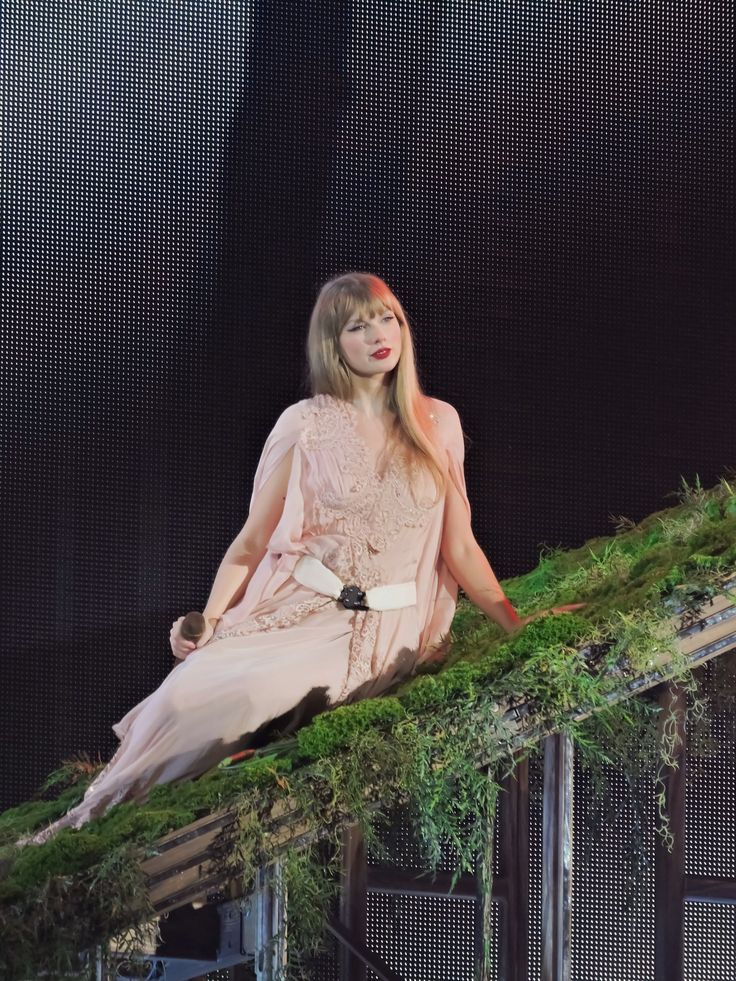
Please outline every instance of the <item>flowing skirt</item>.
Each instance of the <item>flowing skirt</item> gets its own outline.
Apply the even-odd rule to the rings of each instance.
[[[227,756],[250,745],[257,730],[303,703],[311,705],[310,715],[335,705],[347,673],[352,620],[348,610],[330,606],[289,627],[212,640],[176,665],[158,688],[136,705],[112,728],[121,741],[111,760],[89,785],[81,802],[48,827],[17,844],[41,843],[64,827],[78,828],[122,800],[145,800],[155,785],[200,776]]]

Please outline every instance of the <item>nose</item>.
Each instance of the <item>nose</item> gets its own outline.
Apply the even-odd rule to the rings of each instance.
[[[379,322],[376,326],[372,333],[371,346],[380,347],[380,345],[385,340],[386,332],[382,323]]]

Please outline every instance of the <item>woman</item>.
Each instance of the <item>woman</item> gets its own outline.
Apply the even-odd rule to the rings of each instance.
[[[402,305],[383,281],[368,273],[349,273],[330,280],[321,288],[310,320],[307,347],[312,396],[286,407],[268,436],[255,475],[248,519],[222,559],[205,608],[206,631],[196,645],[181,638],[182,616],[172,626],[170,641],[179,663],[156,690],[128,712],[113,728],[121,741],[115,755],[88,788],[81,803],[28,841],[41,842],[63,827],[78,827],[124,799],[145,799],[153,785],[200,775],[231,753],[246,748],[259,728],[299,706],[310,704],[310,713],[379,693],[424,662],[444,656],[459,585],[484,612],[510,633],[539,614],[518,618],[472,534],[463,468],[464,446],[459,414],[449,403],[423,395],[417,377],[411,333]],[[574,609],[584,604],[571,604],[548,612]]]

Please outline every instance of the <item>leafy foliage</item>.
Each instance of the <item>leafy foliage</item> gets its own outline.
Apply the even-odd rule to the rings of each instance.
[[[667,670],[687,686],[692,731],[707,732],[705,701],[676,645],[670,619],[678,606],[695,616],[719,590],[722,576],[736,568],[736,496],[725,478],[711,490],[683,485],[677,506],[651,515],[638,525],[619,517],[616,536],[588,541],[575,551],[550,551],[529,574],[504,582],[506,594],[521,614],[573,601],[586,601],[583,613],[539,618],[510,638],[463,597],[453,623],[450,652],[444,664],[427,664],[383,696],[344,705],[317,716],[285,744],[268,747],[236,773],[213,769],[195,780],[155,787],[145,803],[124,802],[77,831],[65,830],[41,846],[13,847],[16,839],[60,815],[79,800],[99,767],[84,757],[67,761],[49,776],[35,798],[0,815],[0,924],[5,942],[0,957],[0,973],[9,979],[26,978],[42,968],[46,977],[93,976],[78,952],[123,936],[132,956],[141,947],[152,916],[139,863],[160,837],[214,811],[230,809],[237,819],[220,844],[222,865],[251,889],[258,869],[274,861],[273,807],[284,805],[322,831],[322,840],[305,847],[290,846],[281,855],[279,887],[288,898],[289,978],[309,977],[308,958],[322,947],[325,921],[338,889],[341,823],[359,823],[371,850],[391,861],[382,836],[395,806],[408,807],[426,869],[435,871],[449,847],[455,862],[453,882],[493,848],[489,835],[501,782],[519,759],[519,736],[509,706],[526,705],[527,744],[555,729],[568,731],[597,791],[588,817],[592,825],[615,821],[617,804],[606,781],[606,772],[622,773],[630,790],[627,805],[643,820],[642,795],[656,791],[661,770],[673,757],[672,729],[647,699],[622,699],[628,680],[653,672],[665,654],[671,662]],[[643,853],[634,834],[630,865],[632,902],[641,876]],[[480,864],[486,895],[491,888],[488,860]],[[657,831],[668,836],[664,814]]]

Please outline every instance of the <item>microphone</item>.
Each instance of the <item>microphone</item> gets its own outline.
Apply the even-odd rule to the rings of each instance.
[[[202,613],[197,611],[190,611],[183,619],[180,630],[180,634],[183,639],[195,643],[200,639],[204,632],[206,624],[205,619]]]

